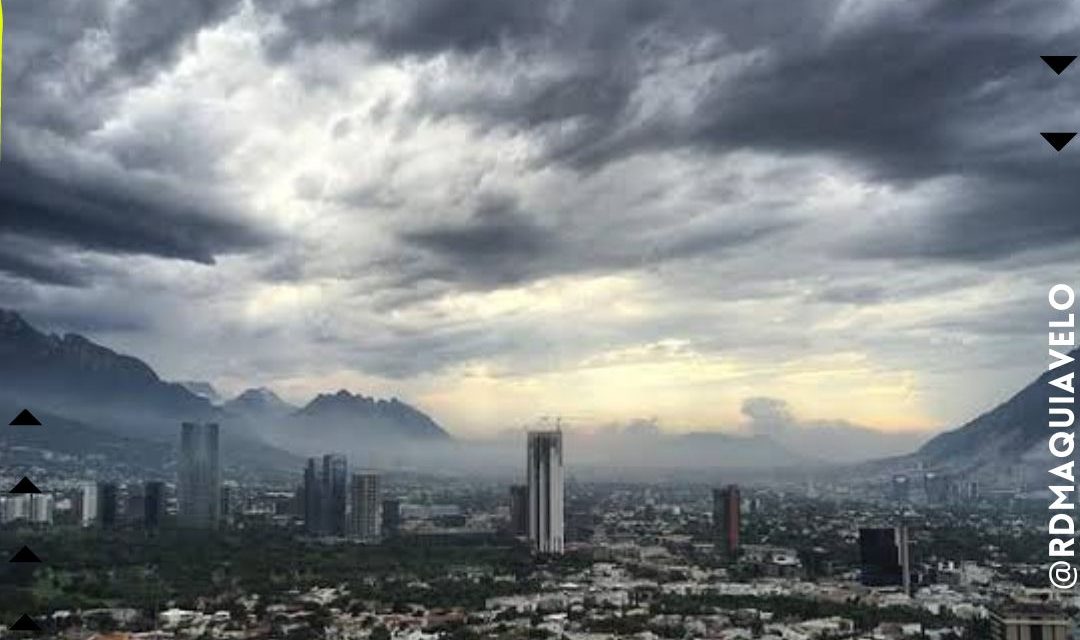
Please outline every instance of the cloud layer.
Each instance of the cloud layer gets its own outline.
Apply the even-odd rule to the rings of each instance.
[[[966,1],[768,3],[559,0],[523,4],[490,0],[151,2],[95,0],[78,5],[44,0],[8,8],[3,153],[0,171],[0,290],[6,303],[57,329],[94,330],[103,341],[135,351],[175,378],[211,379],[225,388],[265,383],[296,399],[339,386],[406,396],[461,432],[490,431],[555,413],[595,425],[656,416],[666,427],[688,430],[738,424],[746,398],[779,397],[807,424],[933,429],[961,422],[1038,372],[1045,290],[1075,272],[1080,220],[1075,214],[1076,154],[1053,152],[1037,132],[1076,128],[1080,84],[1049,71],[1038,55],[1065,52],[1080,32],[1080,13],[1064,2]]]

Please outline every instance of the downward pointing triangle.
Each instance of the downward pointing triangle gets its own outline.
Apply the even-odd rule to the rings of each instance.
[[[41,627],[31,618],[28,615],[24,614],[8,629],[15,631],[41,631]]]
[[[42,423],[28,410],[24,409],[8,424],[11,426],[41,426]]]
[[[23,546],[9,561],[11,563],[40,563],[41,561],[39,557],[31,550],[27,546]]]
[[[1072,56],[1040,56],[1047,65],[1059,75],[1078,57],[1074,55]]]
[[[1055,150],[1060,151],[1071,141],[1076,134],[1076,132],[1042,132],[1041,135]]]
[[[9,492],[12,494],[36,494],[41,493],[40,489],[33,484],[28,478],[24,476]]]

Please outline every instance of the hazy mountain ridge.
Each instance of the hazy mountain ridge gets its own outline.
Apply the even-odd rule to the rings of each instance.
[[[133,356],[121,354],[77,334],[58,335],[41,332],[15,312],[0,309],[0,398],[5,406],[29,407],[102,432],[112,432],[128,437],[171,442],[177,437],[179,423],[186,420],[214,420],[222,423],[224,436],[248,451],[263,450],[278,461],[289,459],[289,455],[266,448],[267,443],[280,446],[283,439],[272,437],[276,433],[297,434],[301,440],[327,449],[377,442],[389,443],[419,439],[450,439],[449,434],[424,412],[396,399],[382,400],[344,392],[320,395],[301,410],[287,403],[267,389],[251,389],[218,407],[208,399],[188,388],[194,384],[196,391],[212,389],[207,383],[176,383],[163,380],[148,364]],[[55,437],[55,430],[41,437]]]
[[[395,398],[387,400],[353,394],[346,390],[340,390],[333,394],[320,394],[304,407],[295,413],[294,417],[305,422],[333,421],[338,420],[356,420],[369,423],[374,435],[385,437],[392,436],[395,432],[411,438],[424,439],[449,439],[449,434],[430,417],[410,405]]]
[[[1075,365],[1070,363],[1051,371],[1045,371],[1035,380],[1007,400],[956,429],[941,434],[932,439],[915,453],[930,462],[960,463],[979,466],[1001,460],[1016,460],[1038,446],[1046,446],[1049,397],[1065,393],[1050,386],[1051,381],[1074,370]],[[1080,348],[1067,354],[1073,359],[1080,358]]]
[[[247,389],[235,397],[223,403],[222,408],[227,415],[245,417],[284,417],[294,413],[299,409],[297,407],[283,400],[271,390],[264,387]]]
[[[162,380],[151,367],[137,358],[118,353],[77,334],[56,335],[39,332],[15,312],[0,309],[0,379],[5,397],[26,406],[38,406],[83,422],[106,421],[110,427],[128,434],[158,437],[172,434],[164,430],[163,420],[171,424],[178,419],[206,419],[214,416],[214,407],[209,401],[188,391],[183,385]]]
[[[190,380],[186,380],[177,382],[190,392],[197,396],[203,397],[209,401],[214,405],[220,405],[223,400],[222,396],[212,384],[204,381]]]

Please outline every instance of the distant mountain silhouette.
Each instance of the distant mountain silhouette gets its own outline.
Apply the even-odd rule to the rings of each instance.
[[[178,381],[178,383],[193,394],[205,398],[215,405],[221,405],[223,398],[213,385],[208,382],[191,380]]]
[[[150,366],[137,358],[118,353],[77,334],[55,335],[39,331],[14,311],[0,310],[0,406],[27,407],[63,420],[70,433],[92,437],[109,431],[120,436],[174,442],[182,420],[213,420],[221,423],[234,453],[256,454],[280,462],[289,458],[267,447],[267,443],[293,451],[355,449],[414,441],[425,442],[449,440],[449,435],[430,417],[398,399],[382,400],[344,392],[320,395],[300,410],[264,388],[250,389],[217,408],[206,396],[216,393],[208,383],[173,383],[161,379]],[[26,437],[43,446],[58,435],[54,429]]]
[[[334,394],[321,394],[293,415],[294,419],[310,427],[318,425],[328,425],[346,434],[355,432],[380,440],[406,439],[427,440],[448,440],[450,435],[430,417],[417,409],[395,398],[388,400],[373,398],[341,390]]]
[[[1051,386],[1050,381],[1075,370],[1075,365],[1067,364],[1046,372],[1005,402],[954,430],[940,434],[929,441],[913,455],[931,466],[946,467],[960,471],[989,473],[1025,461],[1042,460],[1050,456],[1047,452],[1049,396],[1066,394]],[[1080,348],[1068,354],[1075,359],[1080,359]]]
[[[222,405],[222,408],[228,416],[254,419],[283,418],[297,412],[297,407],[283,400],[271,390],[264,387],[248,389]]]
[[[115,430],[143,435],[174,436],[177,421],[213,418],[215,411],[210,401],[191,392],[182,385],[162,380],[149,366],[137,358],[120,354],[76,334],[55,335],[39,332],[14,311],[0,310],[0,397],[22,406],[45,409],[82,422],[107,424]]]

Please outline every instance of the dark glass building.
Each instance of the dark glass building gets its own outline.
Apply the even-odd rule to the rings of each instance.
[[[220,522],[221,506],[221,486],[219,440],[219,426],[215,423],[183,423],[181,435],[181,454],[178,490],[180,523],[185,526],[197,528],[216,528]]]
[[[729,485],[726,487],[713,490],[713,519],[714,533],[717,541],[728,556],[733,556],[737,554],[740,543],[741,519],[741,497],[738,485]]]
[[[166,503],[165,486],[163,482],[157,481],[146,482],[144,489],[144,513],[143,524],[148,529],[156,529],[162,526],[164,522],[166,514]]]

